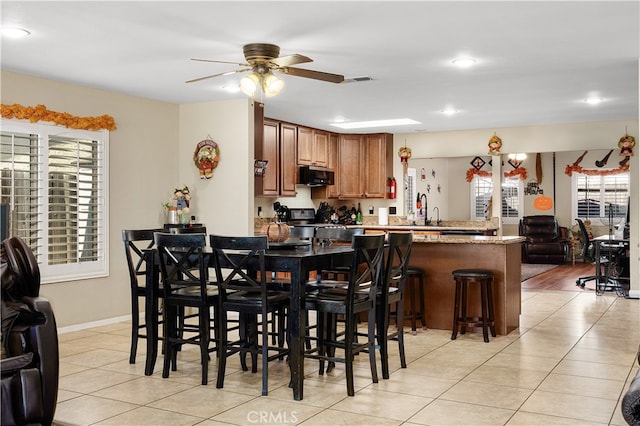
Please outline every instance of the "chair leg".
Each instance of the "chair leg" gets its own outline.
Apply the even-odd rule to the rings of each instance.
[[[461,284],[456,278],[455,283],[455,289],[453,317],[453,322],[451,340],[455,340],[457,338],[458,328],[458,323],[460,304],[460,298]]]
[[[163,342],[163,347],[164,357],[162,378],[169,378],[170,367],[174,372],[177,368],[174,356],[175,350],[172,340],[176,335],[176,315],[177,313],[174,307],[167,307],[165,304],[164,315],[164,322],[163,333],[164,337]]]
[[[132,316],[131,339],[130,353],[129,364],[135,364],[135,360],[137,351],[137,346],[139,330],[140,321],[139,320],[139,300],[137,294],[132,294],[132,310],[131,308]]]
[[[347,392],[348,396],[354,396],[355,393],[354,388],[353,365],[354,356],[353,351],[353,339],[348,336],[353,336],[353,328],[354,320],[351,318],[345,318],[345,366],[346,374]]]
[[[268,324],[265,320],[265,316],[263,314],[262,339],[262,348],[261,346],[262,354],[262,396],[268,396],[268,359],[269,339]],[[278,328],[280,328],[280,320],[284,316],[279,312],[273,312],[272,316],[273,314],[279,318],[274,318],[278,324]],[[257,358],[257,352],[256,355]]]
[[[378,344],[380,348],[380,353],[382,372],[383,379],[389,379],[388,348],[388,325],[389,305],[385,304],[386,306],[377,305],[376,323]]]
[[[208,381],[208,374],[209,352],[208,352],[210,337],[210,320],[209,309],[205,307],[201,307],[199,310],[199,327],[200,341],[201,363],[202,374],[201,385],[207,385]]]
[[[401,299],[396,305],[397,331],[398,335],[397,337],[399,349],[399,353],[401,364],[401,368],[407,368],[406,362],[404,342],[404,330],[403,326],[404,322],[404,313],[403,302]]]
[[[221,309],[218,313],[219,322],[218,325],[218,333],[219,339],[217,344],[218,348],[218,370],[217,375],[216,388],[223,388],[226,367],[228,338],[227,333],[227,312]]]
[[[373,383],[378,383],[378,379],[376,362],[375,351],[375,327],[376,329],[375,318],[376,314],[374,305],[369,311],[368,318],[368,349],[370,364],[372,379]],[[386,329],[384,334],[383,339],[386,343]],[[387,376],[388,374],[388,358],[387,360]],[[355,331],[356,325],[354,321],[354,333]],[[350,359],[353,360],[353,357]]]

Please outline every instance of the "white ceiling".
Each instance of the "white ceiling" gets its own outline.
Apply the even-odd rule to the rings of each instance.
[[[538,2],[503,1],[441,2],[358,1],[354,2],[211,2],[171,2],[161,1],[105,2],[0,1],[2,26],[21,26],[32,32],[29,38],[17,40],[2,39],[0,62],[3,69],[173,103],[191,103],[244,97],[243,93],[227,94],[220,86],[239,82],[241,73],[188,84],[184,81],[237,68],[232,65],[189,61],[195,57],[244,63],[242,46],[247,43],[264,42],[280,45],[282,55],[298,53],[311,57],[315,61],[298,67],[341,74],[348,78],[370,76],[373,81],[336,84],[283,75],[287,85],[279,96],[265,99],[266,116],[336,131],[329,123],[339,116],[350,122],[407,117],[419,121],[419,125],[361,130],[393,132],[434,131],[609,120],[638,120],[638,68],[640,36],[640,1]],[[456,69],[449,61],[464,54],[477,58],[477,65],[470,69]],[[606,100],[596,107],[582,101],[592,94]],[[440,111],[449,106],[461,110],[456,116],[445,116]]]

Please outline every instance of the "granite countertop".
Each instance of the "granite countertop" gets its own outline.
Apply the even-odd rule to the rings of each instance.
[[[452,244],[513,244],[525,241],[525,237],[515,236],[488,236],[466,235],[414,235],[413,240],[414,243],[429,243]]]

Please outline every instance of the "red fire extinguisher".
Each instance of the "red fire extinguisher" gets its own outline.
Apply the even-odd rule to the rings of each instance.
[[[396,181],[394,177],[390,177],[389,179],[388,177],[388,198],[391,199],[395,199],[396,197],[396,193],[397,185]]]

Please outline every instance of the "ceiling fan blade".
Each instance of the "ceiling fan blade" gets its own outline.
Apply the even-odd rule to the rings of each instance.
[[[249,64],[245,63],[231,62],[227,61],[211,60],[205,59],[191,58],[191,60],[196,61],[206,62],[217,63],[229,64],[241,66],[249,66]]]
[[[306,56],[298,54],[293,54],[272,59],[270,62],[280,67],[284,67],[304,63],[313,62],[313,60]]]
[[[323,72],[291,67],[286,67],[279,70],[284,73],[289,75],[308,78],[330,82],[335,83],[341,83],[345,80],[343,75],[334,74]]]
[[[237,73],[239,73],[251,70],[251,68],[245,68],[243,69],[242,69],[220,73],[215,74],[186,81],[185,83],[190,83],[199,81],[216,77],[226,75],[231,75]]]

